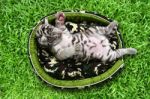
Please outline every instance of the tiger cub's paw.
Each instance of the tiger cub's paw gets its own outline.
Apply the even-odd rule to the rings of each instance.
[[[106,30],[107,28],[106,32],[107,30],[107,34],[112,34],[116,33],[118,26],[118,22],[116,21],[112,21],[114,22],[109,22],[111,23],[107,26]]]
[[[134,48],[127,48],[127,53],[131,55],[135,55],[137,52],[138,51]]]
[[[118,22],[116,21],[114,21],[110,23],[110,28],[112,28],[112,30],[117,30],[118,26]]]
[[[65,14],[62,12],[57,12],[55,16],[57,20],[61,21],[65,21]]]

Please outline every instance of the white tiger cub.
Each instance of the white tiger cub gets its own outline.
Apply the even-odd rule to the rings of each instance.
[[[123,55],[130,54],[130,55],[138,53],[137,52],[137,50],[133,48],[123,48],[115,50],[113,50],[111,49],[109,39],[108,41],[107,36],[111,33],[115,33],[115,32],[117,28],[117,22],[110,22],[110,24],[109,25],[105,27],[99,26],[94,27],[90,27],[86,30],[79,33],[71,34],[65,25],[65,16],[63,12],[58,12],[56,15],[55,26],[54,26],[50,24],[49,23],[47,18],[45,18],[44,24],[40,25],[37,30],[36,35],[38,43],[42,46],[48,47],[58,60],[64,60],[68,58],[73,58],[76,60],[84,61],[94,59],[98,59],[103,62],[116,60],[118,58],[122,57]]]

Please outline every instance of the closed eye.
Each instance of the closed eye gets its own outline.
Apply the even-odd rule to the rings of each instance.
[[[48,31],[52,32],[53,30],[53,28],[48,28]]]

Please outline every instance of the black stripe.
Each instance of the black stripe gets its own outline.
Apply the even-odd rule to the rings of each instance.
[[[79,35],[76,35],[78,41],[75,43],[78,44],[80,42]]]
[[[105,40],[101,40],[101,43],[105,42],[103,41]]]
[[[92,30],[88,29],[89,31],[89,33],[94,34],[94,32]]]
[[[89,48],[90,50],[95,47],[97,46],[92,46]]]
[[[106,45],[102,45],[102,47],[106,47]]]
[[[111,61],[109,60],[111,59],[113,55],[111,54],[107,60],[107,61]]]
[[[83,36],[81,32],[80,34],[81,36],[81,40],[83,40]]]
[[[91,53],[90,57],[92,57],[93,59],[94,53],[95,52]]]
[[[36,34],[40,35],[39,29],[37,32],[36,30]]]
[[[85,52],[85,56],[87,56],[87,51],[85,49],[84,54]]]
[[[78,23],[77,26],[77,32],[80,32],[80,27]]]
[[[83,52],[83,57],[85,57],[85,50],[83,49],[82,48]]]
[[[88,58],[88,57],[85,53],[85,57],[84,60],[87,60]],[[86,53],[87,53],[87,52],[86,51]]]
[[[73,36],[72,43],[74,46],[75,38],[75,37]]]
[[[87,53],[84,49],[83,56],[84,57],[86,58],[86,53]]]
[[[70,45],[69,43],[68,47],[72,46]]]
[[[86,44],[87,47],[90,47],[88,46],[90,45]]]
[[[84,41],[84,44],[88,43],[86,42],[88,41]]]
[[[95,46],[96,46],[96,43],[92,42]]]
[[[111,49],[109,49],[107,53],[107,57],[110,53]]]
[[[85,32],[84,34],[88,39],[88,36]]]
[[[84,34],[90,35],[88,31]]]
[[[83,51],[83,57],[84,55],[84,50],[85,52],[84,46],[83,42],[82,44],[81,42],[82,53]]]
[[[42,34],[44,34],[42,30],[40,28],[39,32]]]

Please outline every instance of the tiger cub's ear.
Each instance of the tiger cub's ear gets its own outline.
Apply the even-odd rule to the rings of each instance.
[[[44,22],[45,25],[49,25],[48,19],[49,18],[45,17]]]

